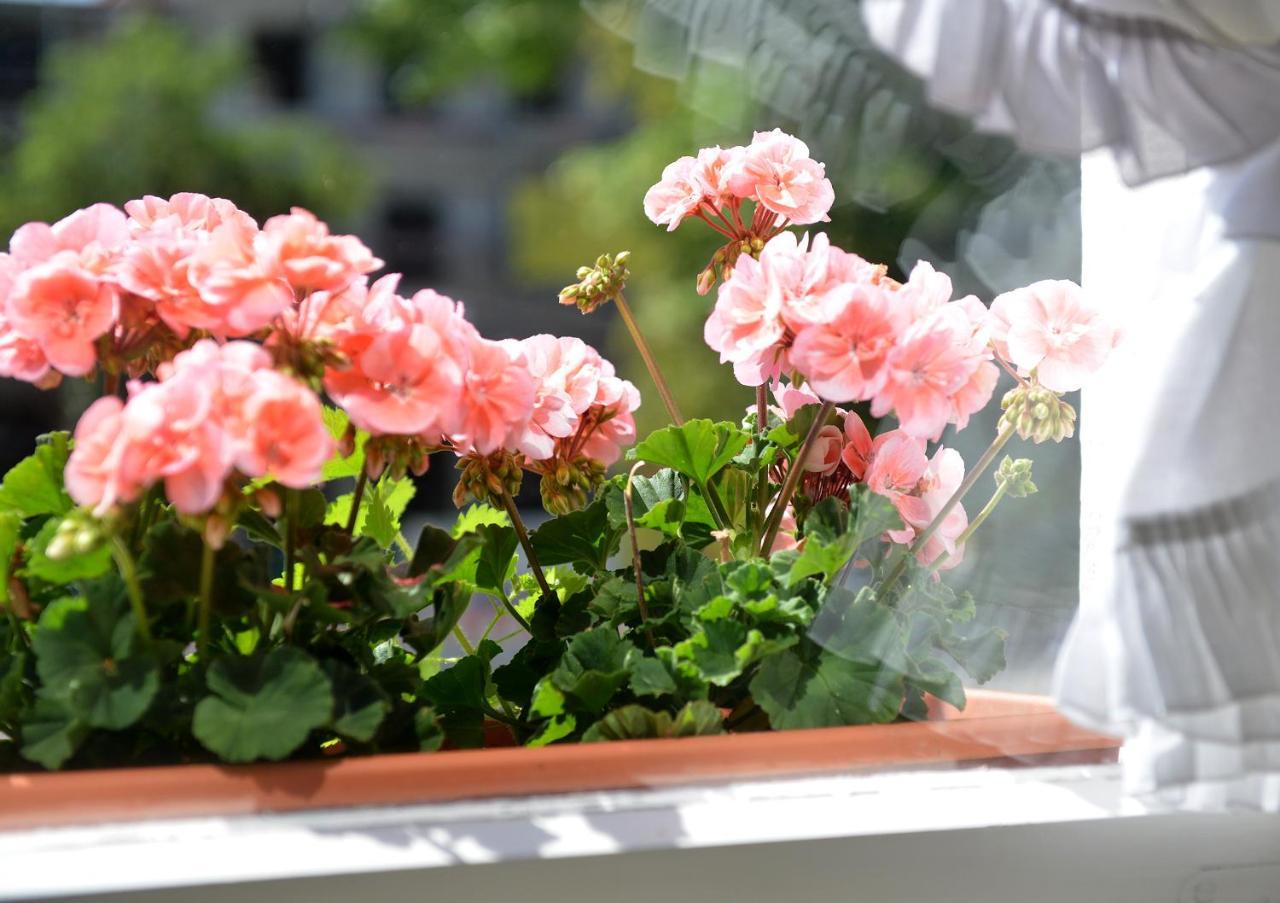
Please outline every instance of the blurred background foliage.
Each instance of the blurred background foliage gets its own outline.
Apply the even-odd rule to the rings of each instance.
[[[25,221],[56,219],[97,200],[119,204],[148,193],[166,197],[180,190],[232,198],[255,216],[265,217],[299,204],[327,217],[351,216],[367,195],[368,181],[358,162],[337,136],[308,120],[236,123],[235,97],[253,73],[244,49],[229,40],[204,44],[178,23],[160,18],[138,16],[123,19],[98,40],[54,46],[41,65],[38,89],[25,100],[18,139],[0,159],[0,228],[6,235]]]

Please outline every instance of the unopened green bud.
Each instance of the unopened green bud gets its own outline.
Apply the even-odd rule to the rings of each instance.
[[[1033,494],[1038,491],[1036,486],[1031,478],[1032,472],[1032,460],[1023,458],[1016,460],[1007,455],[1001,462],[995,474],[995,480],[998,487],[1003,488],[1008,495],[1015,498],[1023,498]]]

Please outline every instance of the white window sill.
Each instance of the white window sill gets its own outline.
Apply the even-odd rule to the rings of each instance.
[[[1280,870],[1246,875],[1239,894],[1228,885],[1243,873],[1216,873],[1211,897],[1196,872],[1203,867],[1280,862],[1280,819],[1261,816],[1156,816],[1122,800],[1116,765],[1014,769],[987,768],[781,780],[648,791],[608,792],[462,803],[104,825],[0,834],[0,900],[139,892],[136,899],[170,899],[183,886],[182,900],[349,900],[492,899],[573,901],[770,900],[946,900],[1123,903],[1152,900],[1194,903],[1273,903],[1280,900]],[[973,880],[980,896],[963,896]],[[572,866],[545,862],[576,858]]]

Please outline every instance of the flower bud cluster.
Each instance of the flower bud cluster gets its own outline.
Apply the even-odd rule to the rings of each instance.
[[[1012,427],[1020,438],[1031,440],[1038,444],[1051,440],[1057,443],[1073,435],[1076,416],[1075,409],[1056,393],[1040,386],[1033,385],[1021,385],[1009,391],[1002,400],[1001,405],[1004,412],[1000,421],[1001,429]]]
[[[629,251],[622,251],[616,255],[602,254],[593,265],[580,267],[576,274],[579,281],[562,289],[559,293],[560,304],[576,305],[583,314],[589,314],[618,295],[624,288],[629,276]]]
[[[1024,498],[1039,491],[1031,478],[1032,472],[1032,461],[1026,458],[1014,459],[1006,455],[998,467],[995,476],[997,487],[1013,498]]]

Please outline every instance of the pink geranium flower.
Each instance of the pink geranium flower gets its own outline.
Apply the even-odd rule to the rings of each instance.
[[[730,184],[733,193],[740,198],[753,198],[769,210],[797,224],[808,224],[829,220],[827,214],[834,201],[834,191],[822,164],[810,159],[807,144],[777,129],[767,132],[758,132],[734,166]]]
[[[281,271],[292,287],[300,292],[315,291],[339,292],[359,277],[379,269],[384,264],[354,235],[331,235],[328,225],[303,208],[293,207],[290,214],[268,218],[257,240],[259,252],[268,263],[269,268]]]
[[[134,500],[141,491],[141,485],[122,478],[119,467],[122,448],[120,438],[123,431],[122,415],[124,404],[118,397],[109,396],[98,399],[88,407],[77,423],[74,434],[74,447],[64,470],[64,483],[68,493],[77,504],[92,508],[97,515],[104,514],[117,504]]]
[[[668,231],[673,231],[702,205],[705,193],[704,187],[695,175],[697,160],[690,156],[683,156],[669,164],[663,170],[661,179],[647,191],[642,203],[647,217],[657,225],[665,225]]]
[[[845,456],[846,464],[854,458],[854,464],[849,468],[856,473],[855,465],[863,468],[866,486],[872,491],[889,499],[898,505],[901,499],[913,493],[929,466],[923,441],[900,430],[894,430],[875,437],[868,456],[860,456],[856,453]],[[846,431],[851,428],[846,420]]]
[[[191,328],[207,329],[222,337],[247,336],[265,327],[294,303],[294,292],[277,262],[260,255],[254,246],[259,232],[241,219],[225,221],[213,229],[187,260],[187,277],[198,294],[199,304],[186,309],[193,321],[181,325]]]
[[[900,496],[895,499],[895,505],[904,522],[904,529],[889,531],[889,539],[900,544],[909,544],[933,522],[963,481],[965,471],[963,459],[954,449],[938,448],[915,489],[915,496]],[[938,570],[947,570],[961,563],[965,548],[956,541],[968,526],[967,514],[961,504],[957,504],[948,513],[932,536],[915,555],[921,565],[932,565],[942,556],[948,556]]]
[[[67,375],[80,376],[88,374],[96,364],[95,341],[113,328],[118,314],[119,296],[115,286],[80,266],[76,253],[62,250],[44,262],[24,270],[15,281],[7,299],[6,316],[11,327],[35,343],[51,365]]]
[[[852,411],[845,415],[843,425],[844,443],[841,453],[841,459],[852,475],[855,481],[864,481],[867,471],[872,455],[874,446],[873,441],[865,424],[859,415]]]
[[[535,462],[551,458],[555,454],[556,440],[574,435],[580,418],[573,405],[565,381],[567,375],[566,358],[571,358],[577,350],[573,343],[580,340],[562,339],[543,333],[512,344],[514,351],[524,357],[528,372],[534,383],[534,400],[532,413],[525,428],[515,442],[515,447]]]
[[[826,399],[838,402],[865,400],[880,392],[889,374],[886,366],[901,328],[901,323],[887,293],[877,287],[868,285],[850,285],[845,296],[826,321],[809,326],[798,333],[789,354],[791,363],[813,389]]]
[[[8,254],[0,253],[0,375],[47,387],[57,382],[58,374],[52,371],[48,360],[39,343],[17,330],[9,321],[5,313],[13,282],[20,270],[18,263]]]
[[[809,390],[806,384],[797,385],[777,381],[771,384],[771,389],[776,405],[774,410],[782,420],[786,421],[791,419],[801,408],[813,404],[820,404],[821,400],[818,396]],[[748,410],[755,411],[754,405]]]
[[[1063,280],[1047,280],[998,296],[993,303],[989,321],[993,341],[998,352],[1017,367],[1023,376],[1034,374],[1041,385],[1055,392],[1069,392],[1079,389],[1105,362],[1118,340],[1115,328],[1075,283]]]
[[[872,415],[879,417],[894,411],[904,432],[922,438],[937,439],[956,412],[954,398],[966,387],[981,361],[969,346],[969,336],[957,332],[946,318],[931,317],[912,326],[896,343],[886,359],[883,384],[872,401]]]
[[[28,223],[17,229],[10,240],[10,253],[21,266],[26,267],[45,262],[56,256],[69,252],[75,255],[75,265],[95,275],[102,276],[114,262],[114,255],[130,238],[125,216],[119,209],[107,204],[95,204],[71,214],[51,226],[40,222]]]
[[[376,435],[441,435],[458,428],[460,392],[466,363],[453,354],[454,341],[440,326],[457,331],[471,330],[459,314],[446,314],[443,324],[429,315],[441,311],[418,310],[419,321],[403,323],[398,329],[386,330],[367,324],[350,335],[344,347],[351,364],[327,369],[325,380],[326,390],[360,428]]]
[[[513,449],[518,439],[523,435],[533,414],[535,398],[535,386],[522,352],[511,345],[484,339],[476,335],[469,342],[467,366],[463,378],[459,403],[460,423],[451,436],[455,448],[462,454],[474,452],[486,456],[504,448]]]
[[[223,198],[211,198],[205,195],[191,192],[179,192],[166,199],[151,195],[125,203],[124,207],[129,217],[128,228],[134,237],[159,232],[208,232],[225,222],[235,220],[247,225],[256,227],[256,222],[247,214],[239,210],[233,202]]]
[[[295,380],[272,370],[265,369],[253,373],[252,390],[243,404],[242,432],[234,437],[236,468],[245,475],[252,477],[269,476],[284,485],[296,488],[312,486],[320,481],[324,464],[333,452],[334,442],[324,422],[321,404],[315,394]]]
[[[720,285],[715,306],[704,327],[704,338],[708,345],[719,353],[721,362],[733,362],[738,380],[747,385],[762,385],[781,368],[780,345],[786,332],[781,316],[781,296],[770,283],[764,264],[744,254],[735,266],[731,277]]]

